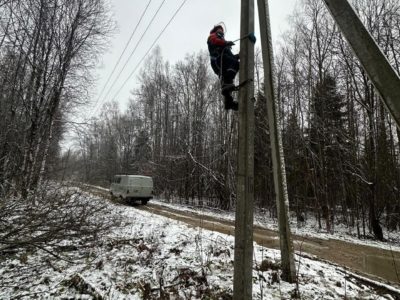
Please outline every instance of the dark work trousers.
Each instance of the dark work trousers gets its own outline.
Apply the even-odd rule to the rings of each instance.
[[[217,75],[221,78],[222,75],[222,87],[229,84],[233,84],[234,79],[239,69],[239,61],[236,56],[232,54],[231,50],[226,48],[222,53],[222,55],[215,58],[211,58],[211,64],[212,68]],[[222,64],[221,61],[221,56],[222,58]]]

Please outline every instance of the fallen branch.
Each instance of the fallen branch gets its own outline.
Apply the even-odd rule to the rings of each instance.
[[[77,273],[71,277],[71,279],[65,281],[64,284],[70,287],[73,287],[79,291],[85,294],[87,294],[93,297],[93,299],[97,300],[101,300],[105,299],[97,289],[91,284],[84,279],[81,275]]]
[[[170,288],[183,284],[185,284],[185,286],[191,286],[196,284],[194,283],[189,283],[182,281],[180,282],[166,286],[162,286],[163,289],[166,289]],[[153,287],[155,288],[151,288],[151,292],[159,291],[160,289],[160,287]]]

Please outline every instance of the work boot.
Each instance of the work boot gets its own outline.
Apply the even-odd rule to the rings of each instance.
[[[223,97],[225,97],[224,102],[224,106],[226,110],[233,109],[231,110],[238,111],[238,102],[234,101],[233,96],[232,98],[231,94],[227,94]]]
[[[231,104],[231,109],[234,111],[238,111],[238,106],[239,106],[237,101],[233,101]]]

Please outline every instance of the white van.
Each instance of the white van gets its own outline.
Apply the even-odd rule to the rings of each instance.
[[[153,196],[153,182],[152,178],[147,176],[133,175],[115,175],[112,181],[110,188],[110,193],[112,197],[117,197],[121,199],[129,201],[130,200],[141,200],[142,204],[146,204]]]

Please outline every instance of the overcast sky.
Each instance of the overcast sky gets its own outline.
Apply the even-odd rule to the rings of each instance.
[[[96,105],[91,110],[91,115],[96,116],[104,102],[111,100],[148,50],[174,13],[184,0],[166,0],[148,31],[144,36],[126,67],[106,99],[104,98],[111,84],[130,54],[136,46],[141,36],[159,7],[164,0],[152,0],[149,7],[138,28],[118,68],[99,101],[99,95],[104,86],[127,42],[139,20],[149,0],[112,0],[112,8],[117,30],[111,39],[108,51],[101,59],[97,71],[97,83],[93,93],[94,97],[93,101]],[[207,50],[206,42],[209,32],[213,25],[223,21],[227,27],[226,39],[233,40],[239,38],[240,26],[240,0],[188,0],[163,34],[156,44],[161,47],[163,58],[173,63],[183,59],[185,55],[197,52],[201,50]],[[288,16],[292,13],[295,3],[300,0],[269,0],[270,7],[272,34],[275,39],[288,28]],[[135,73],[118,95],[116,99],[120,104],[120,108],[124,109],[130,95],[130,91],[137,86],[137,75],[139,71]],[[259,40],[259,25],[256,21],[256,35]],[[236,45],[232,51],[238,51],[240,45]]]

